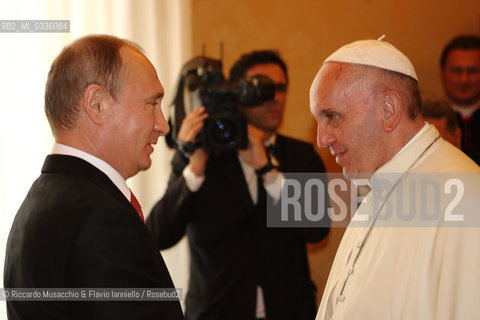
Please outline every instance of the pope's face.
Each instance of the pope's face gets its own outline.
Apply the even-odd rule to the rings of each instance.
[[[455,104],[461,106],[468,106],[473,104],[480,100],[480,49],[465,50],[459,49],[453,49],[448,55],[442,70],[442,80],[447,97]]]
[[[383,161],[379,144],[381,129],[382,108],[378,106],[377,99],[371,94],[369,89],[358,89],[362,86],[355,85],[347,76],[353,65],[340,63],[325,63],[318,73],[310,89],[310,108],[318,124],[317,131],[317,142],[320,148],[329,148],[336,161],[343,169],[344,175],[349,178],[359,177],[359,173],[365,173],[369,176],[382,165]]]

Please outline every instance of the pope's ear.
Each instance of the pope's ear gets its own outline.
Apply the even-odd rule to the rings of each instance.
[[[403,108],[405,108],[401,99],[397,92],[390,90],[383,93],[381,100],[383,111],[383,127],[386,132],[391,132],[395,129],[398,124],[400,120]]]
[[[101,124],[103,120],[103,116],[105,111],[104,106],[105,98],[107,95],[106,91],[100,86],[96,84],[91,84],[85,89],[82,102],[83,108],[93,123],[97,124]]]

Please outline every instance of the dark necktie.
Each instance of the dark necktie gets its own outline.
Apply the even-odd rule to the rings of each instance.
[[[257,184],[258,188],[257,207],[264,211],[266,210],[266,203],[267,195],[266,191],[264,187],[264,181],[262,175],[257,175]],[[270,159],[270,162],[273,154],[273,151],[274,147],[272,144],[268,144],[265,148],[267,153],[267,155]]]
[[[462,144],[463,142],[462,148],[464,151],[466,150],[467,155],[470,155],[470,151],[473,149],[472,132],[472,128],[471,117],[462,117],[461,119],[462,135]]]
[[[137,199],[133,193],[132,191],[131,194],[131,199],[130,201],[132,205],[135,209],[142,220],[145,224],[145,222],[142,210],[140,205]]]

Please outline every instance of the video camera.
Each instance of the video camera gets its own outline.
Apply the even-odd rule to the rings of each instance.
[[[175,98],[170,108],[169,123],[172,129],[167,137],[167,144],[171,147],[176,146],[187,155],[192,153],[198,146],[209,152],[221,152],[248,148],[247,123],[246,118],[238,113],[237,103],[243,106],[256,106],[274,98],[275,94],[275,85],[272,80],[264,76],[256,76],[249,78],[243,78],[235,83],[229,83],[224,77],[222,71],[222,61],[201,56],[193,59],[186,63],[182,69]],[[176,138],[183,120],[197,106],[204,106],[209,116],[204,121],[203,127],[196,144],[179,142]]]

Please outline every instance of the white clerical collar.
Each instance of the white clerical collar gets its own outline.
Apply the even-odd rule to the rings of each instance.
[[[398,152],[387,162],[375,171],[370,178],[369,185],[371,189],[375,189],[376,182],[379,178],[394,181],[418,164],[418,161],[422,159],[424,154],[440,137],[438,130],[431,124],[425,123],[424,127]]]
[[[83,151],[73,147],[57,143],[55,143],[52,150],[52,154],[57,154],[73,156],[82,159],[86,161],[107,175],[110,179],[126,198],[130,202],[131,193],[124,179],[119,172],[114,169],[113,167],[103,160]]]
[[[430,123],[424,122],[424,126],[420,129],[412,139],[410,139],[408,143],[398,152],[396,153],[398,154],[408,147],[410,145],[415,141],[428,129]]]

